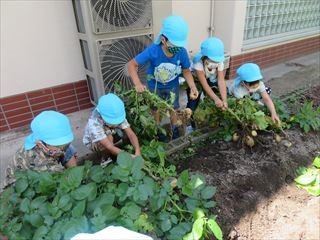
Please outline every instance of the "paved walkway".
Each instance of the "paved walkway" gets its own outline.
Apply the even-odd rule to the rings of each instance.
[[[308,86],[320,85],[320,52],[315,53],[287,61],[262,70],[264,79],[273,89],[273,94],[279,96],[297,89]],[[8,131],[0,134],[0,190],[3,185],[4,179],[4,172],[9,162],[11,161],[12,157],[16,151],[23,143],[25,138],[29,133],[29,128],[26,127],[21,129]],[[76,146],[79,156],[86,158],[90,152],[88,150],[82,143],[83,132],[88,118],[92,110],[93,109],[88,109],[69,114],[68,115],[71,121],[75,137],[74,145]],[[184,91],[181,94],[181,105],[183,108],[186,104],[186,97]],[[232,84],[231,80],[227,81],[227,85]]]

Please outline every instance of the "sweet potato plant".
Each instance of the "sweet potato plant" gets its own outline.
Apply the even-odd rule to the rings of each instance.
[[[222,233],[213,216],[207,218],[210,209],[214,207],[215,203],[212,199],[216,191],[215,187],[206,185],[204,177],[198,174],[190,175],[186,169],[177,178],[171,177],[154,177],[155,173],[146,167],[145,162],[141,157],[132,158],[128,152],[121,152],[118,156],[116,163],[111,164],[104,168],[99,165],[93,165],[88,160],[84,165],[68,169],[61,173],[35,172],[30,170],[18,173],[15,185],[6,189],[0,196],[0,232],[12,239],[68,239],[80,232],[96,232],[110,225],[120,225],[136,231],[167,239],[183,239],[186,234],[186,239],[202,239],[210,234],[215,234],[218,239],[222,239]],[[195,217],[194,213],[200,211],[204,212],[202,216]]]

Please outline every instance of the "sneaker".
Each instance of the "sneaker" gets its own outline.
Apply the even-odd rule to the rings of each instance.
[[[190,125],[186,127],[186,130],[187,134],[191,134],[194,130],[192,126]]]
[[[113,160],[109,157],[106,159],[107,158],[102,158],[100,165],[102,168],[103,168],[110,164],[110,162],[111,164]]]

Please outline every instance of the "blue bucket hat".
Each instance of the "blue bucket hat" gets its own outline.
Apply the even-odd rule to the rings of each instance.
[[[201,45],[201,50],[198,54],[197,53],[193,59],[193,61],[194,63],[199,62],[202,57],[205,56],[209,58],[211,60],[217,62],[223,62],[224,60],[224,45],[222,41],[218,38],[214,37],[210,37],[203,41]]]
[[[74,137],[68,117],[61,113],[54,111],[43,111],[32,120],[31,125],[32,134],[31,134],[26,138],[24,146],[27,151],[35,147],[37,141],[42,141],[49,145],[56,146],[64,145],[73,142]]]
[[[124,104],[122,100],[116,95],[112,93],[107,93],[109,94],[100,97],[96,109],[100,114],[105,122],[109,124],[118,124],[122,123],[125,119],[126,118],[126,114]]]
[[[162,23],[162,28],[159,35],[155,41],[155,44],[160,44],[161,40],[161,35],[163,35],[167,37],[170,42],[174,45],[178,47],[185,47],[187,43],[187,39],[188,31],[189,31],[188,26],[185,20],[180,16],[168,16],[170,17],[165,18]]]
[[[257,64],[251,63],[245,63],[238,68],[236,72],[237,73],[237,77],[234,81],[234,86],[237,87],[240,83],[241,81],[252,82],[259,80],[261,80],[263,77],[261,73],[260,68]]]

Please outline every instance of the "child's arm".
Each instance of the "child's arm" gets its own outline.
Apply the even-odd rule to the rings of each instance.
[[[114,145],[112,141],[107,137],[101,140],[100,141],[101,145],[103,145],[111,154],[116,156],[117,155],[121,152],[121,149],[115,146]]]
[[[215,104],[218,108],[222,108],[223,107],[223,103],[219,97],[215,94],[209,85],[206,79],[203,71],[197,70],[196,69],[196,73],[200,83],[202,86],[204,90],[208,95],[215,103]]]
[[[224,72],[222,71],[218,71],[218,82],[219,92],[220,92],[223,103],[223,110],[224,110],[228,107],[227,100],[227,93],[225,80],[224,76]]]
[[[137,137],[133,130],[129,127],[130,128],[125,128],[124,130],[129,139],[130,143],[131,143],[135,150],[135,156],[140,156],[141,154],[139,142]]]
[[[191,92],[194,96],[194,98],[197,98],[199,94],[199,93],[194,82],[194,80],[190,70],[188,69],[183,69],[183,75],[187,82],[187,83],[191,90]]]
[[[266,91],[265,91],[261,93],[262,98],[265,104],[269,110],[271,114],[271,119],[272,117],[273,122],[280,124],[281,122],[276,112],[275,107],[272,100],[269,95]]]
[[[128,64],[128,71],[131,78],[135,86],[136,91],[139,92],[143,92],[145,89],[145,85],[143,85],[139,78],[138,73],[138,64],[134,58],[130,60]]]

